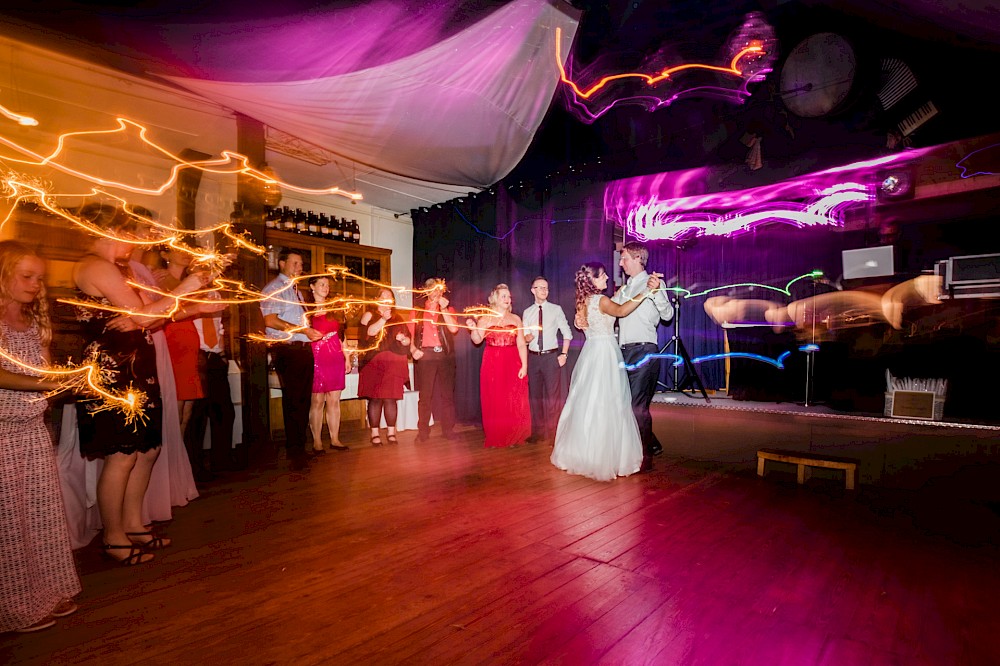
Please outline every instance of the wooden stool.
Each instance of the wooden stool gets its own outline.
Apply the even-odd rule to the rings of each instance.
[[[834,469],[841,469],[845,471],[845,482],[847,490],[854,490],[857,461],[851,459],[834,457],[806,452],[776,450],[772,449],[762,449],[757,452],[757,474],[764,477],[766,460],[789,463],[797,465],[797,484],[803,484],[805,480],[809,478],[810,467],[818,467]]]

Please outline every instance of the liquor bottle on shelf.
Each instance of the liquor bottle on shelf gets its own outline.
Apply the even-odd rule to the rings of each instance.
[[[343,241],[343,231],[339,219],[335,216],[331,216],[331,240]]]
[[[280,230],[293,233],[295,232],[295,222],[293,213],[289,207],[285,206],[282,211]]]
[[[307,235],[308,231],[307,226],[307,220],[305,212],[301,208],[297,208],[294,215],[295,227],[295,232],[302,235]]]
[[[313,211],[307,211],[307,232],[310,237],[320,237],[319,224],[318,216]]]
[[[318,217],[319,217],[319,233],[321,238],[328,239],[332,237],[330,228],[329,221],[325,213],[321,212]]]
[[[265,216],[265,225],[266,229],[275,229],[280,218],[280,209],[270,207],[266,207]]]
[[[233,201],[233,210],[230,214],[229,219],[229,223],[231,228],[235,229],[242,225],[244,221],[244,215],[243,202],[239,201]]]
[[[360,228],[357,220],[352,220],[351,223],[353,237],[352,241],[356,244],[360,244],[361,240]]]

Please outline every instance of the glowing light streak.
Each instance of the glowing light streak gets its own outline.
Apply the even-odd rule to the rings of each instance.
[[[35,118],[17,113],[0,104],[0,114],[9,119],[14,121],[23,126],[38,126],[39,122]]]
[[[575,95],[586,100],[612,81],[634,78],[644,80],[648,86],[654,86],[670,78],[672,74],[688,70],[699,69],[732,75],[736,77],[742,77],[743,71],[737,67],[737,63],[748,55],[761,55],[765,53],[762,45],[755,44],[742,49],[733,57],[728,67],[719,66],[697,63],[690,63],[666,68],[654,75],[639,73],[624,73],[605,76],[586,90],[582,90],[576,83],[569,78],[565,70],[561,53],[561,27],[556,27],[555,45],[556,53],[556,64],[559,69],[561,81],[572,89]]]
[[[676,212],[676,202],[653,199],[635,206],[625,214],[626,229],[633,235],[643,240],[673,240],[703,236],[717,236],[734,237],[751,231],[764,224],[783,223],[800,228],[824,226],[843,226],[843,216],[846,210],[873,200],[872,187],[857,183],[844,183],[823,189],[814,201],[804,203],[789,201],[772,201],[732,212],[719,214],[707,212]]]
[[[115,129],[97,130],[84,130],[64,133],[58,137],[55,149],[47,155],[41,155],[0,135],[0,143],[29,159],[20,159],[10,156],[0,156],[0,161],[10,162],[38,167],[50,167],[85,181],[104,187],[119,189],[137,194],[159,196],[175,185],[181,170],[185,168],[194,168],[208,173],[247,176],[267,185],[277,185],[281,188],[309,195],[337,195],[356,201],[364,198],[360,193],[350,192],[334,187],[316,189],[297,186],[274,178],[250,166],[248,157],[233,151],[223,150],[218,158],[190,161],[168,150],[149,138],[147,128],[140,123],[118,116]],[[109,180],[72,168],[56,160],[64,151],[67,142],[70,138],[104,136],[125,133],[131,131],[138,131],[138,138],[152,150],[174,162],[168,178],[156,188],[139,187],[118,181]]]
[[[638,72],[623,72],[604,76],[585,89],[571,79],[563,62],[561,47],[561,32],[557,27],[555,45],[556,65],[560,73],[560,80],[564,85],[571,100],[570,109],[582,122],[591,123],[614,107],[623,104],[638,104],[651,112],[668,105],[680,98],[698,95],[733,99],[737,104],[749,96],[748,85],[761,79],[768,73],[775,58],[773,45],[777,43],[773,29],[759,12],[749,13],[738,32],[730,41],[726,49],[729,65],[716,65],[700,63],[687,63],[662,69],[653,74]],[[728,78],[733,80],[733,86],[717,85],[695,85],[676,91],[652,91],[668,82],[677,83],[675,75],[683,72],[703,72],[724,80]],[[612,89],[621,92],[617,98],[612,98]],[[599,92],[604,92],[602,100],[596,98]],[[638,87],[646,92],[632,92]]]
[[[668,290],[673,291],[685,299],[701,296],[721,290],[727,290],[739,288],[747,288],[754,289],[758,288],[776,291],[790,297],[791,295],[790,289],[793,284],[804,279],[817,279],[823,276],[822,271],[814,270],[796,277],[791,280],[783,287],[777,287],[763,283],[747,282],[733,283],[716,287],[709,288],[699,292],[690,292],[689,290],[679,287],[668,288]]]
[[[965,179],[980,175],[995,175],[998,171],[988,170],[983,167],[976,167],[970,166],[974,156],[981,153],[995,149],[1000,145],[1000,143],[996,143],[973,151],[966,155],[956,163],[956,167],[960,170],[960,178]],[[995,160],[995,156],[991,156]]]
[[[0,347],[0,356],[26,371],[28,375],[52,379],[62,383],[60,388],[45,393],[46,397],[69,391],[78,391],[90,394],[101,402],[90,407],[92,412],[111,410],[120,411],[124,416],[126,425],[145,420],[143,409],[147,401],[146,394],[131,387],[121,393],[110,391],[104,387],[109,377],[109,371],[102,368],[96,358],[85,364],[56,368],[39,367],[24,363]]]
[[[698,364],[705,362],[721,360],[731,358],[739,358],[763,362],[779,369],[785,369],[784,362],[792,352],[785,351],[776,358],[745,352],[729,352],[702,356],[691,359],[692,364]],[[621,364],[628,372],[641,367],[656,359],[673,359],[672,367],[683,367],[684,359],[679,355],[664,353],[653,353],[645,356],[634,364]]]

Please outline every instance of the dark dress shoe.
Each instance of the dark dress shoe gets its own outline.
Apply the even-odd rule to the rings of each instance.
[[[648,472],[653,470],[653,465],[652,461],[650,457],[644,457],[641,465],[639,469],[640,472]]]
[[[348,446],[340,444],[332,444],[331,442],[330,448],[331,450],[342,451],[349,451],[350,449]]]
[[[545,440],[542,436],[532,435],[525,439],[525,442],[529,444],[534,444]]]
[[[425,432],[421,432],[417,434],[416,439],[417,442],[424,442],[428,440],[429,438],[429,433]]]
[[[651,454],[654,456],[660,456],[663,452],[663,447],[658,441],[651,446]]]

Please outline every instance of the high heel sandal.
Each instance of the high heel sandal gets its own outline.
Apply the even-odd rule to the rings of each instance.
[[[382,446],[382,443],[380,435],[372,435],[370,440],[372,447],[377,447]]]
[[[167,547],[171,544],[162,538],[154,535],[152,531],[144,532],[126,532],[126,536],[128,536],[134,545],[137,545],[147,550],[159,550]],[[147,541],[135,540],[131,537],[144,537],[146,536],[152,537]]]
[[[102,546],[104,555],[118,563],[121,566],[133,566],[150,562],[156,557],[152,554],[147,552],[139,545],[133,543],[128,545],[103,544]],[[129,553],[124,559],[120,559],[111,554],[111,550],[119,550],[129,549]],[[142,559],[146,557],[149,559]]]
[[[397,438],[394,434],[391,434],[387,436],[387,442],[390,444],[395,444],[399,443]]]

